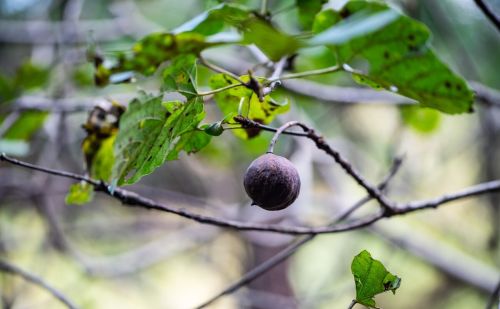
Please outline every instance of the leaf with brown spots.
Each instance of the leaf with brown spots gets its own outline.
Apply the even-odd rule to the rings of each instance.
[[[283,104],[278,103],[273,100],[270,95],[265,96],[263,101],[260,102],[257,94],[252,90],[244,86],[238,86],[219,93],[215,94],[214,99],[224,115],[236,115],[240,112],[244,116],[260,123],[267,124],[274,120],[276,115],[289,111],[289,103]],[[210,85],[212,89],[217,89],[239,82],[223,74],[216,74],[210,80]],[[235,135],[241,138],[246,139],[252,138],[258,135],[260,130],[232,130]],[[240,77],[243,82],[247,82],[249,79],[248,74]],[[264,79],[257,79],[262,83]]]
[[[143,95],[133,100],[120,120],[120,129],[114,145],[115,161],[113,168],[113,178],[118,185],[135,183],[142,177],[152,172],[167,160],[176,159],[180,151],[185,150],[189,152],[197,151],[207,144],[209,140],[204,139],[200,143],[200,136],[192,133],[204,117],[203,104],[201,98],[195,98],[184,103],[179,101],[162,102],[161,96]]]
[[[327,10],[318,14],[315,28],[317,35],[309,41],[313,43],[318,41],[331,47],[335,54],[339,63],[356,67],[361,61],[368,64],[369,68],[353,74],[354,81],[378,89],[382,88],[416,100],[423,106],[433,108],[443,112],[452,114],[469,112],[473,102],[473,94],[463,78],[454,73],[450,68],[437,57],[429,45],[430,37],[430,32],[425,25],[411,18],[397,12],[385,4],[365,1],[350,1],[339,11]],[[334,31],[346,28],[347,24],[350,35],[343,31]]]

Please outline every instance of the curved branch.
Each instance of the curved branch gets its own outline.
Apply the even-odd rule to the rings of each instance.
[[[270,232],[295,235],[338,233],[362,228],[370,225],[384,218],[404,214],[429,208],[434,208],[452,201],[486,193],[500,191],[500,180],[483,183],[466,189],[454,194],[450,194],[434,199],[408,203],[399,205],[398,209],[393,208],[391,212],[384,211],[370,215],[352,222],[333,226],[317,227],[295,227],[271,225],[252,223],[223,219],[197,214],[183,209],[179,209],[164,205],[142,196],[136,193],[120,188],[116,188],[112,191],[107,183],[76,174],[38,166],[11,158],[2,153],[0,156],[0,161],[4,161],[27,168],[59,176],[86,182],[94,186],[97,191],[100,191],[119,200],[126,206],[137,207],[171,213],[195,221],[199,223],[206,224],[243,231],[253,231]],[[376,187],[376,192],[380,192]],[[378,198],[370,194],[371,197]]]
[[[30,282],[38,286],[52,294],[53,296],[69,308],[72,309],[78,308],[64,295],[59,291],[51,286],[40,278],[32,274],[27,272],[20,268],[5,261],[0,260],[0,270],[12,274],[17,275]]]
[[[220,292],[196,308],[202,308],[207,306],[224,296],[232,293],[261,276],[274,267],[283,262],[295,253],[301,247],[312,240],[317,236],[313,234],[293,241],[285,248],[264,262],[243,275],[243,276]],[[333,225],[346,219],[355,211],[372,199],[372,196],[367,195],[354,204],[332,221],[329,225]],[[394,161],[388,174],[378,187],[380,190],[384,190],[390,181],[399,169],[402,163],[402,159],[397,157]]]
[[[500,305],[500,279],[494,291],[491,295],[486,306],[486,309],[494,309],[495,303],[499,302],[499,307]]]
[[[123,206],[137,207],[171,213],[197,222],[202,224],[206,224],[243,231],[252,231],[271,232],[284,234],[297,235],[335,233],[357,229],[367,226],[383,218],[385,213],[377,213],[350,223],[336,226],[314,227],[295,227],[271,225],[244,222],[217,218],[194,213],[183,209],[174,208],[154,201],[138,194],[121,188],[116,188],[110,191],[110,185],[102,181],[100,181],[78,174],[43,167],[11,158],[2,153],[0,156],[0,161],[5,161],[20,166],[54,175],[86,182],[94,186],[96,191],[100,191],[122,202]]]
[[[496,180],[487,182],[472,186],[457,192],[449,194],[446,194],[434,199],[419,201],[410,202],[399,206],[396,211],[399,214],[403,214],[419,210],[430,208],[435,208],[443,204],[465,198],[483,194],[488,193],[500,191],[500,180]]]
[[[276,130],[274,135],[270,142],[269,147],[267,153],[273,153],[274,151],[274,147],[280,135],[284,133],[287,129],[294,126],[298,126],[304,129],[304,131],[308,131],[307,130],[307,127],[296,121],[291,121],[286,123],[280,127]],[[306,135],[307,137],[307,132],[306,133],[305,137]]]
[[[322,136],[315,133],[315,131],[304,124],[297,122],[289,122],[279,129],[277,131],[270,145],[269,151],[271,152],[275,141],[281,132],[292,126],[300,126],[307,135],[305,136],[313,141],[318,149],[322,150],[332,157],[344,170],[348,174],[374,198],[378,201],[380,205],[383,209],[386,216],[394,212],[393,203],[381,194],[379,190],[368,182],[359,172],[355,170],[353,166],[335,150],[328,145]],[[262,124],[240,116],[235,116],[234,120],[243,126],[249,128],[261,128]]]

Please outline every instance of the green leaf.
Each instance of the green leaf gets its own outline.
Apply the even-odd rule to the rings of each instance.
[[[173,33],[198,33],[207,36],[222,32],[228,25],[237,29],[244,34],[243,40],[245,44],[254,44],[260,48],[271,60],[276,61],[282,57],[294,53],[300,46],[299,41],[288,35],[282,32],[247,8],[237,4],[221,4],[197,16],[174,30]],[[304,4],[304,11],[311,8]],[[216,42],[224,42],[229,41],[220,39]],[[325,0],[319,0],[321,3]]]
[[[205,132],[197,130],[198,129],[194,129],[190,131],[183,134],[180,139],[175,146],[174,150],[171,151],[168,155],[167,160],[174,160],[178,159],[178,156],[181,151],[185,151],[188,154],[195,153],[199,151],[209,144],[211,140],[211,136]]]
[[[75,67],[71,75],[72,78],[74,83],[79,87],[94,87],[93,72],[93,68],[91,64],[87,63]]]
[[[310,30],[313,25],[314,20],[317,13],[321,11],[323,4],[327,3],[327,0],[296,0],[296,5],[298,9],[299,21],[303,29]]]
[[[90,175],[92,178],[107,181],[111,181],[112,172],[112,168],[114,164],[114,157],[113,146],[117,135],[113,135],[101,141],[99,148],[96,153],[92,160],[92,163],[90,167]]]
[[[418,106],[413,106],[404,106],[400,108],[401,116],[405,124],[416,131],[423,133],[430,133],[435,131],[439,126],[441,122],[441,115],[438,111],[427,108],[423,108]]]
[[[331,9],[329,9],[320,12],[316,15],[313,22],[312,31],[316,34],[322,32],[327,29],[341,20],[341,16],[338,12]]]
[[[9,101],[15,98],[18,94],[18,90],[16,89],[14,84],[12,80],[11,80],[7,77],[3,75],[0,75],[0,103],[8,102]]]
[[[244,35],[244,43],[249,44],[254,44],[261,49],[264,54],[272,61],[278,61],[284,56],[293,54],[301,45],[299,41],[292,37],[282,32],[274,27],[266,21],[258,18],[254,18],[245,24]]]
[[[26,61],[17,68],[15,76],[11,78],[0,74],[0,103],[11,101],[20,95],[24,91],[42,87],[47,83],[51,72],[47,69],[36,65]]]
[[[189,100],[196,96],[197,96],[197,75],[196,56],[192,55],[182,55],[173,59],[169,66],[163,71],[163,85],[162,89],[167,92],[174,91],[181,93]]]
[[[370,87],[377,90],[382,90],[384,89],[381,85],[366,77],[365,75],[356,73],[352,73],[351,78],[357,83],[361,85],[369,86]]]
[[[43,125],[48,114],[47,112],[31,111],[26,111],[21,113],[14,123],[9,127],[4,136],[5,139],[20,140],[29,140]],[[0,123],[4,121],[2,120]]]
[[[309,42],[310,45],[336,45],[344,43],[359,37],[366,37],[367,35],[385,27],[397,19],[401,16],[395,11],[388,9],[378,12],[373,12],[362,10],[356,13],[336,24],[335,26],[328,29],[313,37]]]
[[[69,205],[73,204],[76,205],[82,205],[88,203],[93,200],[94,190],[93,186],[85,182],[78,182],[80,183],[73,184],[70,188],[68,193],[65,198],[65,203]]]
[[[120,119],[120,128],[114,145],[115,161],[113,169],[113,179],[118,180],[118,185],[135,183],[142,177],[152,172],[168,159],[175,159],[180,150],[196,151],[201,143],[191,141],[192,135],[184,135],[193,131],[204,117],[203,102],[199,97],[184,103],[177,101],[162,102],[161,97],[143,94],[142,97],[134,99]]]
[[[268,124],[279,114],[284,113],[289,110],[289,104],[280,104],[274,101],[269,95],[265,96],[263,102],[260,102],[258,97],[254,91],[243,86],[238,86],[213,95],[217,105],[225,116],[231,114],[236,115],[240,113],[244,116],[263,124]],[[215,74],[210,80],[211,89],[215,89],[238,83],[236,80],[223,74]],[[260,130],[256,129],[247,129],[243,130],[232,130],[236,136],[246,139],[254,137],[259,134]],[[247,82],[249,79],[248,74],[240,77],[243,82]],[[264,79],[258,79],[261,83]]]
[[[375,295],[388,291],[392,291],[394,293],[400,287],[401,279],[387,271],[383,264],[380,261],[373,259],[368,251],[365,250],[355,256],[352,262],[351,269],[354,278],[356,290],[356,302],[372,308],[376,308],[376,303],[374,299]]]
[[[145,37],[133,45],[131,56],[123,53],[117,55],[117,58],[114,63],[110,65],[106,62],[98,63],[96,68],[95,77],[96,84],[100,86],[104,86],[111,82],[116,83],[125,82],[130,80],[133,72],[139,73],[146,76],[153,74],[161,64],[174,58],[180,55],[197,55],[205,48],[221,44],[220,42],[206,42],[204,36],[196,33],[181,33],[176,35],[169,33],[154,33]]]
[[[26,90],[38,88],[44,86],[47,82],[49,77],[50,71],[47,69],[36,65],[30,62],[26,62],[17,68],[15,79],[14,77],[14,83],[18,89]]]
[[[443,112],[453,114],[471,111],[473,100],[473,94],[464,80],[451,71],[434,53],[429,46],[430,32],[424,24],[398,13],[386,5],[381,3],[361,1],[350,1],[337,14],[344,19],[338,23],[335,18],[325,19],[326,13],[320,13],[322,20],[317,22],[319,29],[325,29],[328,21],[334,26],[320,33],[308,43],[315,44],[326,43],[333,49],[338,59],[338,63],[347,63],[355,67],[359,60],[363,60],[370,66],[365,72],[355,71],[355,78],[359,81],[362,76],[364,83],[383,88],[416,100],[423,106],[433,108]],[[334,16],[334,12],[329,15]]]
[[[221,32],[227,26],[231,26],[240,29],[243,23],[252,17],[253,13],[247,8],[237,4],[223,3],[212,8],[204,12],[173,30],[173,33],[194,32],[207,36]]]

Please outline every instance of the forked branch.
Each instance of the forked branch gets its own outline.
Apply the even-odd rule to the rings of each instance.
[[[20,268],[5,261],[0,260],[0,271],[1,271],[22,277],[23,279],[36,285],[47,291],[51,294],[68,308],[73,309],[77,308],[66,296],[56,289],[47,283],[42,279]]]

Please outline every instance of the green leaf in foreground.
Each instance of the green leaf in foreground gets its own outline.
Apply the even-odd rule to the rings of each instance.
[[[400,278],[390,273],[380,261],[373,259],[368,251],[364,250],[356,256],[354,258],[351,265],[351,270],[354,277],[356,292],[356,302],[372,308],[376,308],[376,303],[374,299],[375,295],[388,291],[392,291],[394,293],[399,287],[401,282]]]
[[[194,133],[200,121],[204,118],[203,103],[199,97],[185,103],[177,101],[162,102],[161,96],[153,96],[144,94],[139,98],[134,99],[120,119],[120,128],[114,145],[115,159],[113,170],[113,179],[117,180],[118,185],[135,183],[142,177],[152,172],[166,161],[176,159],[181,150],[192,152],[197,151],[207,144],[207,140]]]
[[[219,93],[215,94],[214,98],[218,107],[219,107],[224,115],[236,115],[241,113],[244,116],[262,124],[268,124],[274,119],[276,115],[287,112],[290,107],[288,103],[282,104],[275,102],[270,95],[265,96],[263,102],[260,102],[258,97],[255,92],[244,86],[238,86]],[[239,82],[234,79],[223,74],[215,74],[210,81],[210,85],[212,89],[217,89]],[[245,139],[254,137],[259,134],[260,130],[256,129],[248,129],[244,130],[232,130],[235,135]],[[242,82],[247,82],[250,78],[246,75],[241,77]]]
[[[362,1],[350,1],[338,12],[328,10],[318,14],[315,29],[320,32],[308,42],[312,45],[323,44],[330,46],[336,55],[339,63],[347,63],[355,67],[359,60],[363,60],[369,65],[369,69],[361,73],[357,72],[355,77],[358,82],[380,88],[386,89],[416,100],[424,106],[436,109],[443,112],[452,114],[470,112],[473,101],[473,94],[464,80],[453,72],[435,54],[429,46],[430,32],[425,25],[409,17],[402,15],[386,5],[381,3]],[[339,31],[346,28],[350,31]],[[331,23],[330,27],[326,26]]]

